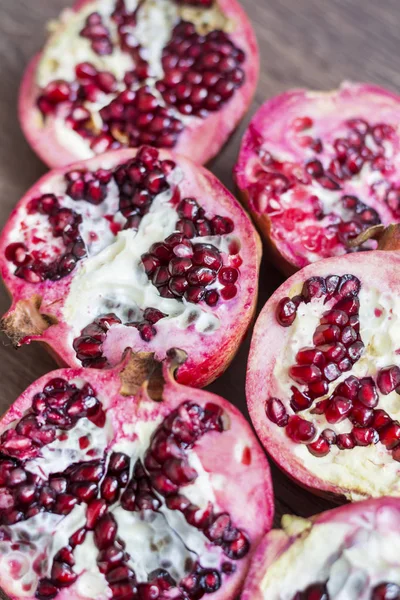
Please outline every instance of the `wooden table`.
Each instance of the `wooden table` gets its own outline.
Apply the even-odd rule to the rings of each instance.
[[[210,165],[212,170],[228,187],[232,188],[231,172],[237,155],[241,137],[250,117],[265,99],[289,88],[302,86],[318,89],[331,89],[345,79],[373,82],[400,91],[399,50],[400,4],[398,0],[269,0],[242,0],[256,28],[262,56],[262,72],[255,100],[244,122],[217,159]],[[18,87],[24,68],[32,54],[38,50],[45,38],[44,23],[58,14],[61,8],[69,5],[68,0],[0,0],[0,54],[1,76],[0,99],[0,226],[4,224],[10,212],[21,195],[47,170],[26,144],[18,125],[16,111]],[[55,367],[54,361],[38,343],[15,351],[3,336],[0,348],[0,411],[3,412],[26,387],[37,378]],[[276,498],[276,525],[285,511],[307,516],[330,507],[330,503],[313,496],[292,483],[276,467],[272,466]],[[249,341],[249,336],[228,371],[210,389],[226,397],[245,411],[244,383]],[[282,281],[282,277],[265,259],[261,271],[259,309]],[[9,306],[9,300],[3,288],[0,293],[0,310],[2,315]]]

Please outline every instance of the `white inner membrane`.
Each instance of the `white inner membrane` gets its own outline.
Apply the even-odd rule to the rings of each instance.
[[[265,600],[293,600],[296,592],[303,591],[312,584],[326,582],[330,600],[370,600],[372,588],[385,581],[400,585],[400,536],[398,528],[398,512],[394,515],[392,509],[386,507],[378,517],[378,521],[360,515],[359,521],[347,523],[343,521],[317,524],[298,538],[267,571],[260,585],[262,596]],[[393,516],[397,519],[393,524]],[[312,564],[312,568],[304,567]]]
[[[343,373],[336,381],[329,383],[329,393],[315,401],[310,409],[299,412],[300,416],[312,421],[320,434],[326,427],[338,433],[346,433],[351,431],[352,425],[348,419],[336,424],[327,423],[324,415],[317,415],[309,413],[317,402],[331,395],[335,388],[351,374],[359,378],[370,376],[376,381],[377,374],[381,369],[393,365],[400,366],[400,299],[388,291],[361,287],[359,296],[360,304],[360,335],[365,347],[364,353],[350,371]],[[394,460],[384,445],[379,443],[365,447],[356,447],[351,450],[339,450],[336,445],[331,446],[329,454],[324,457],[315,457],[307,449],[305,445],[293,443],[292,450],[300,462],[312,473],[321,479],[351,490],[350,494],[352,499],[358,499],[357,489],[368,490],[368,495],[379,496],[389,493],[396,495],[400,494],[399,463]],[[293,414],[290,403],[292,385],[304,389],[289,377],[288,368],[296,363],[295,357],[300,348],[313,347],[313,334],[320,321],[322,314],[328,310],[322,299],[299,305],[296,319],[288,331],[288,337],[281,360],[277,361],[274,370],[274,393],[285,405],[289,414]],[[400,395],[394,391],[387,395],[382,395],[377,387],[379,398],[378,408],[385,410],[395,420],[400,418]],[[301,291],[294,289],[293,296]],[[287,436],[283,429],[280,435]]]
[[[211,544],[202,532],[186,522],[182,513],[167,508],[163,497],[156,494],[162,504],[157,512],[146,510],[131,512],[124,510],[118,501],[109,509],[116,519],[118,526],[117,537],[122,539],[130,556],[128,564],[134,571],[138,582],[147,582],[149,573],[159,568],[165,568],[178,583],[190,571],[192,565],[201,558],[201,566],[218,568],[224,556],[220,548]],[[0,541],[0,572],[7,575],[8,592],[18,597],[32,597],[41,578],[50,577],[53,560],[60,549],[68,545],[69,537],[86,524],[86,504],[82,503],[75,506],[69,515],[65,516],[44,512],[19,523],[4,528],[11,536],[11,542]],[[86,419],[82,419],[68,432],[68,439],[55,441],[42,449],[40,456],[24,464],[26,469],[42,476],[60,472],[73,464],[93,460],[100,457],[105,452],[121,452],[130,456],[130,477],[137,460],[143,461],[153,433],[162,420],[123,425],[123,435],[127,436],[116,443],[112,443],[113,433],[112,420],[108,414],[105,428],[97,428]],[[110,597],[110,590],[104,576],[99,570],[96,561],[99,551],[95,545],[93,532],[88,532],[83,543],[74,549],[75,571],[79,576],[73,587],[80,596],[102,600]],[[189,464],[196,469],[198,475],[194,483],[181,487],[181,492],[204,510],[211,502],[216,513],[220,512],[210,475],[204,468],[195,448],[186,451]],[[83,434],[89,438],[91,444],[85,449],[79,448],[78,440]],[[63,436],[64,432],[58,431],[58,436]],[[90,450],[94,451],[93,455],[86,454]]]

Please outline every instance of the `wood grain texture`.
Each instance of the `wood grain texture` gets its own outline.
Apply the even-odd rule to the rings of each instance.
[[[254,102],[245,120],[210,168],[229,188],[233,189],[231,173],[237,155],[241,137],[251,116],[264,100],[291,87],[308,87],[318,89],[329,89],[335,87],[344,79],[375,82],[400,92],[400,77],[399,62],[400,42],[398,31],[400,20],[400,4],[397,0],[302,0],[242,0],[255,26],[261,50],[262,70],[259,85]],[[0,0],[0,55],[1,75],[0,98],[0,226],[3,226],[10,212],[20,197],[46,169],[25,142],[17,121],[16,111],[18,87],[23,70],[32,54],[39,50],[45,38],[44,23],[58,14],[61,8],[69,5],[68,0]],[[35,379],[55,367],[54,361],[38,343],[15,352],[6,339],[2,338],[0,348],[0,411],[4,412],[21,391]],[[328,502],[313,496],[290,481],[274,465],[272,469],[276,498],[276,524],[283,513],[288,511],[305,516],[333,506]],[[249,335],[229,370],[209,389],[225,396],[245,411],[244,383],[249,340]],[[264,259],[261,273],[259,309],[282,281],[282,276]],[[0,289],[0,310],[3,314],[10,305],[6,290]]]

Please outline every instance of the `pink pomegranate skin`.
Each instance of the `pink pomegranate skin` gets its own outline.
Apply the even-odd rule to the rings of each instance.
[[[68,383],[82,381],[91,386],[106,415],[107,439],[105,452],[110,456],[116,443],[121,448],[126,442],[128,450],[141,436],[141,431],[154,421],[161,423],[188,402],[202,410],[206,407],[220,410],[224,423],[222,431],[206,431],[192,446],[204,469],[216,482],[213,492],[220,512],[230,514],[233,524],[245,534],[249,544],[247,554],[238,560],[233,560],[234,567],[231,573],[221,574],[221,586],[211,596],[214,600],[231,599],[240,591],[252,557],[261,538],[271,528],[273,513],[273,494],[269,466],[262,450],[242,414],[226,400],[213,394],[178,384],[172,375],[177,363],[172,368],[170,361],[164,362],[162,373],[162,392],[157,380],[152,388],[152,379],[146,380],[146,360],[154,360],[148,355],[141,355],[145,361],[140,364],[128,354],[117,368],[101,372],[90,369],[59,369],[43,376],[26,389],[11,406],[0,422],[0,432],[4,433],[32,409],[32,398],[44,389],[49,382],[60,378]],[[79,576],[77,581],[66,587],[61,587],[55,597],[59,599],[71,598],[81,600],[95,596],[81,593],[78,588]],[[10,599],[17,600],[23,596],[14,595],[10,573],[3,569],[0,576],[0,586]],[[128,596],[136,600],[147,597],[145,588],[139,586],[139,591]],[[0,441],[0,461],[8,458]],[[23,597],[35,599],[42,596],[24,592]],[[101,594],[95,597],[121,597],[108,590],[107,596]],[[193,597],[184,595],[172,596],[186,599]],[[124,531],[119,531],[117,536],[124,539]],[[180,488],[180,494],[185,494],[185,485]],[[19,463],[22,467],[25,463],[22,457]],[[153,447],[154,434],[149,440]],[[153,428],[153,435],[156,430],[156,424]],[[149,394],[157,398],[156,402]],[[115,452],[124,452],[120,448]],[[217,481],[224,482],[222,486]]]
[[[243,201],[259,228],[275,262],[283,272],[289,275],[312,262],[348,252],[347,243],[368,227],[380,223],[387,225],[400,219],[398,198],[399,174],[396,160],[399,150],[399,132],[400,96],[374,85],[344,82],[337,91],[323,92],[298,89],[290,90],[267,101],[254,116],[243,138],[234,176]],[[376,249],[376,244],[370,242],[359,249]],[[345,208],[346,199],[354,204]]]
[[[235,199],[212,174],[183,157],[172,155],[165,151],[160,151],[159,156],[166,161],[173,159],[183,173],[183,178],[178,186],[181,199],[187,196],[195,197],[208,213],[227,216],[234,221],[233,234],[238,241],[240,254],[232,257],[233,262],[237,260],[239,277],[236,284],[227,288],[235,290],[233,296],[224,301],[221,296],[215,306],[207,306],[204,301],[192,307],[204,306],[208,314],[219,319],[220,326],[211,333],[203,332],[188,324],[184,327],[159,322],[155,327],[161,331],[150,341],[143,339],[134,327],[113,328],[107,337],[105,353],[110,365],[118,364],[125,349],[130,346],[136,351],[154,351],[158,359],[163,360],[174,336],[174,344],[188,352],[189,358],[180,371],[179,378],[180,382],[204,387],[224,371],[237,351],[251,321],[256,305],[259,263],[261,256],[260,240],[248,217]],[[83,169],[95,171],[101,167],[111,169],[136,157],[137,152],[132,149],[117,151],[62,169],[52,171],[41,179],[24,196],[12,213],[0,239],[1,271],[4,282],[13,300],[13,304],[3,320],[5,329],[18,345],[36,340],[44,342],[61,365],[82,366],[71,343],[80,335],[78,330],[74,332],[63,316],[63,309],[74,278],[86,264],[84,257],[70,274],[56,281],[45,280],[38,283],[31,283],[25,279],[15,276],[15,265],[4,257],[6,249],[20,235],[29,202],[42,192],[65,190],[65,183],[59,187],[65,173]],[[52,252],[50,243],[46,251]],[[108,309],[101,313],[114,312]]]
[[[229,39],[246,53],[243,68],[245,75],[245,82],[222,108],[216,112],[212,112],[204,119],[198,119],[186,126],[173,149],[174,151],[184,155],[201,164],[205,164],[216,155],[243,117],[251,103],[257,85],[259,73],[259,53],[254,31],[244,10],[236,0],[215,0],[218,6],[226,17],[234,24],[229,32]],[[64,166],[82,158],[73,147],[61,143],[55,133],[54,120],[51,116],[45,124],[36,104],[39,90],[35,81],[37,66],[42,54],[38,54],[31,61],[27,68],[21,84],[19,96],[19,116],[22,129],[30,145],[42,160],[51,168]],[[77,12],[85,8],[92,0],[79,0],[71,10]]]
[[[387,452],[398,444],[392,437],[392,447],[384,439],[378,417],[383,413],[386,420],[382,425],[397,424],[397,409],[385,402],[396,402],[400,388],[387,390],[380,388],[380,379],[390,365],[397,373],[398,351],[395,324],[392,315],[397,314],[399,256],[397,252],[384,251],[358,253],[320,261],[297,272],[281,285],[266,303],[259,316],[254,329],[247,368],[246,395],[250,416],[260,440],[273,460],[294,480],[314,493],[338,500],[344,497],[354,500],[384,495],[400,495],[396,480],[398,453],[391,455]],[[360,298],[356,294],[355,301],[360,307],[355,316],[359,321],[359,341],[354,342],[362,347],[361,354],[330,381],[322,381],[327,389],[311,398],[307,397],[310,391],[300,380],[290,376],[290,368],[297,369],[301,366],[297,349],[320,350],[320,356],[335,344],[312,342],[321,320],[311,318],[313,301],[308,304],[300,303],[291,325],[282,326],[277,319],[281,302],[300,293],[305,282],[334,275],[341,276],[349,273],[360,282]],[[360,416],[346,410],[342,417],[334,418],[325,405],[339,395],[343,401],[343,392],[336,389],[347,377],[358,379],[355,400],[350,402],[350,408],[361,408],[366,422],[357,422]],[[370,403],[371,410],[356,400],[360,382],[371,377],[377,400]],[[318,453],[307,445],[316,441],[321,432],[334,429],[334,440]],[[295,388],[306,395],[307,406],[293,408],[290,390]],[[392,348],[386,355],[378,341],[380,326],[387,341],[394,335]],[[336,434],[349,432],[349,449],[337,448]],[[351,433],[369,432],[373,438],[364,444],[356,442]],[[320,311],[332,311],[332,300],[326,304],[322,295]],[[368,470],[368,462],[376,460],[380,474]],[[277,398],[284,407],[276,403],[272,418],[270,399]],[[311,426],[311,436],[307,439],[308,432],[298,425]],[[394,478],[385,479],[390,470]],[[309,317],[303,316],[303,306]],[[389,304],[383,308],[385,297]],[[292,326],[298,327],[292,334]]]
[[[389,522],[394,531],[398,531],[398,524],[400,516],[400,503],[398,499],[384,497],[383,498],[364,501],[331,510],[309,518],[309,528],[306,532],[312,531],[315,526],[326,524],[344,524],[353,526],[355,533],[359,528],[361,523],[367,527],[380,528],[384,534]],[[268,570],[272,568],[277,560],[284,556],[301,537],[302,533],[291,535],[282,530],[271,530],[260,544],[252,563],[241,598],[245,600],[264,600],[270,597],[263,593],[261,588],[262,582]],[[388,518],[385,525],[385,514]],[[386,597],[382,595],[376,598]],[[308,560],[305,555],[304,560]]]

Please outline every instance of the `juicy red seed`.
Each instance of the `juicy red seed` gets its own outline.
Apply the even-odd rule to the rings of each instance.
[[[379,399],[376,389],[375,383],[371,377],[367,377],[360,380],[360,387],[358,393],[358,400],[368,408],[374,408],[377,406]]]
[[[338,448],[342,450],[351,449],[355,447],[355,443],[354,439],[351,434],[346,433],[344,434],[338,434],[337,437],[337,444]]]
[[[400,425],[398,422],[394,422],[386,426],[379,431],[379,438],[382,444],[389,450],[393,449],[400,444]]]
[[[324,278],[320,277],[311,277],[304,283],[301,295],[305,300],[307,302],[311,301],[314,298],[320,298],[326,294],[326,284]]]
[[[313,336],[313,341],[315,345],[322,345],[322,344],[335,342],[339,340],[341,332],[340,328],[336,325],[325,324],[323,325],[319,325],[316,329]]]
[[[230,285],[223,288],[222,288],[220,292],[223,299],[226,300],[230,300],[236,296],[237,292],[237,287],[234,285]]]
[[[285,427],[288,422],[288,416],[285,408],[283,404],[280,399],[274,398],[269,398],[266,402],[265,407],[265,411],[267,416],[272,422],[276,424],[280,427]]]
[[[358,361],[364,351],[364,344],[360,341],[358,341],[348,347],[348,355],[350,359],[354,362]]]
[[[324,173],[324,169],[322,163],[318,160],[312,160],[307,163],[306,164],[306,169],[307,173],[313,177],[318,178],[322,177]]]
[[[361,446],[367,446],[372,444],[376,444],[379,440],[379,436],[376,430],[370,427],[364,428],[354,427],[352,431],[352,435],[354,439],[356,445]]]
[[[102,550],[113,544],[115,540],[117,532],[117,524],[112,514],[108,513],[98,521],[95,527],[94,532],[94,539],[97,546],[100,550]]]
[[[316,348],[304,348],[299,350],[296,356],[296,363],[303,365],[307,365],[314,364],[320,367],[324,367],[325,361],[324,354],[320,350]]]
[[[312,399],[305,393],[300,392],[294,385],[291,389],[292,390],[291,407],[295,412],[299,412],[299,411],[308,409],[312,403]]]
[[[207,267],[215,271],[219,270],[222,264],[222,259],[220,254],[218,250],[213,246],[209,244],[195,244],[193,247],[193,263],[200,266]]]
[[[325,413],[326,418],[329,423],[337,423],[343,421],[350,414],[352,407],[352,402],[347,398],[339,396],[335,396],[330,402],[329,400]]]
[[[327,393],[329,388],[328,383],[324,380],[320,380],[322,381],[311,382],[313,383],[308,384],[308,392],[311,398],[314,399],[323,396]]]
[[[372,421],[371,425],[378,431],[379,431],[384,427],[389,424],[393,422],[392,421],[391,417],[383,410],[379,409],[374,411],[373,421]]]
[[[338,363],[341,359],[345,357],[346,353],[346,349],[342,343],[338,342],[337,344],[326,344],[319,346],[317,350],[322,351],[323,355],[327,361],[332,361]]]
[[[215,306],[217,303],[219,299],[219,293],[215,290],[211,290],[207,292],[205,296],[205,302],[210,306]]]
[[[316,434],[316,430],[313,424],[309,421],[305,420],[298,416],[293,416],[289,418],[289,421],[286,427],[286,433],[294,442],[299,443],[307,443],[312,441]]]
[[[218,278],[220,282],[224,285],[228,285],[233,284],[237,281],[238,277],[238,273],[237,269],[229,267],[224,267],[219,271]]]
[[[372,589],[371,596],[371,600],[398,600],[400,597],[400,586],[395,583],[386,582],[378,584]]]
[[[5,250],[5,255],[6,259],[12,262],[18,266],[26,264],[29,262],[30,258],[27,247],[21,243],[12,243],[7,246]]]
[[[293,365],[289,370],[289,374],[292,379],[302,385],[306,385],[318,381],[322,380],[322,374],[320,369],[315,365],[306,365],[308,366],[300,365]]]
[[[341,310],[350,316],[358,314],[360,305],[359,301],[357,297],[345,297],[340,300],[332,307],[336,310]]]
[[[346,326],[349,320],[348,315],[344,311],[338,310],[332,310],[327,312],[326,312],[321,320],[321,324],[326,324],[324,323],[336,325],[340,327]]]
[[[163,318],[168,316],[157,309],[153,308],[146,308],[143,314],[144,319],[148,321],[149,323],[154,324],[156,323]]]
[[[359,402],[355,402],[352,409],[351,413],[350,418],[353,423],[362,427],[366,427],[371,423],[373,416],[373,410],[366,407]]]
[[[69,586],[77,580],[78,574],[74,572],[70,565],[60,562],[55,561],[52,568],[51,575],[51,580],[57,585],[61,587]]]
[[[107,509],[107,503],[102,499],[95,499],[88,505],[86,518],[87,518],[87,529],[93,529],[98,521],[105,513]]]
[[[330,451],[330,445],[327,440],[320,436],[316,441],[312,443],[307,445],[307,450],[308,448],[309,452],[315,456],[320,457],[326,456]]]
[[[288,327],[292,325],[296,317],[297,311],[297,306],[290,297],[285,297],[280,300],[277,307],[276,313],[276,317],[279,324],[284,327]]]
[[[330,382],[336,380],[341,374],[341,372],[338,366],[334,363],[329,363],[324,367],[323,372],[323,374],[325,379]]]
[[[378,374],[377,380],[377,384],[382,394],[387,395],[400,386],[400,368],[394,365],[393,366],[387,367],[381,370]]]

